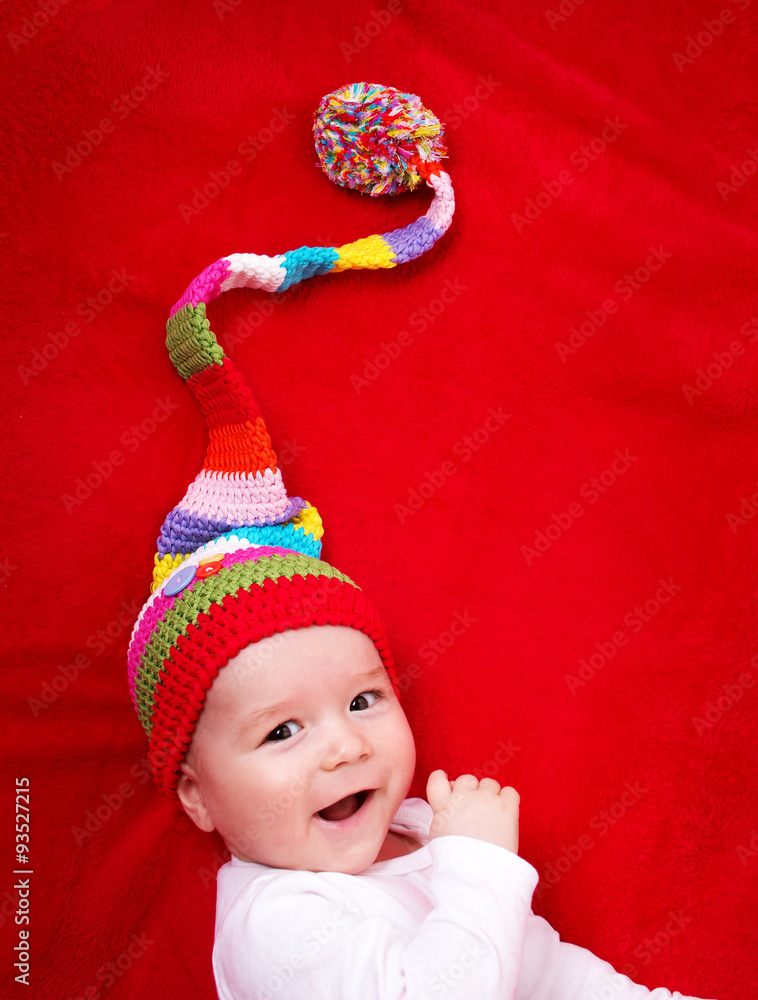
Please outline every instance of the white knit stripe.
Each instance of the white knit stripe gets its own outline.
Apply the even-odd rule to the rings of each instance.
[[[237,253],[229,255],[225,258],[229,263],[229,275],[220,285],[220,293],[233,288],[246,287],[261,289],[272,292],[278,289],[286,277],[286,271],[281,265],[286,259],[284,255],[278,255],[274,257],[263,255]]]

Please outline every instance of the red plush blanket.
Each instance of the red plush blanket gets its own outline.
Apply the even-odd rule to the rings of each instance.
[[[666,4],[438,2],[257,3],[252,0],[122,2],[12,0],[2,5],[6,204],[0,234],[6,273],[5,541],[2,547],[5,772],[2,994],[60,1000],[211,998],[215,873],[226,852],[155,791],[146,766],[146,741],[127,694],[125,652],[131,627],[148,590],[158,527],[201,467],[206,441],[200,408],[170,364],[163,337],[170,307],[204,266],[233,251],[275,255],[302,246],[335,246],[405,225],[426,211],[430,191],[375,199],[333,186],[316,166],[311,116],[323,94],[352,81],[372,81],[415,93],[446,123],[457,209],[451,230],[425,257],[394,269],[319,276],[280,296],[234,290],[208,307],[213,327],[260,403],[291,493],[316,504],[325,522],[324,557],[364,587],[385,618],[418,747],[417,796],[434,767],[510,783],[521,793],[521,852],[542,875],[532,905],[569,941],[589,948],[640,983],[720,1000],[745,1000],[758,977],[758,834],[755,721],[758,702],[756,595],[758,372],[756,17],[751,0]]]

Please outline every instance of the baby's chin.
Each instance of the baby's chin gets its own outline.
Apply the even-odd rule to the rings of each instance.
[[[366,870],[376,859],[382,846],[383,840],[378,846],[374,844],[368,844],[350,852],[350,857],[345,857],[343,852],[329,857],[315,858],[303,869],[317,872],[327,872],[340,873],[348,875],[356,875]]]
[[[331,865],[327,863],[320,866],[315,865],[306,869],[315,872],[320,872],[339,873],[349,875],[356,875],[366,870],[374,861],[376,851],[373,858],[370,852],[364,861],[360,861],[353,864],[335,862]]]
[[[331,852],[297,855],[298,854],[261,857],[242,850],[237,846],[226,844],[227,850],[240,861],[263,865],[279,870],[329,872],[353,875],[358,874],[370,866],[376,859],[384,842],[384,837],[378,845],[368,844],[350,852],[354,856],[347,858]]]

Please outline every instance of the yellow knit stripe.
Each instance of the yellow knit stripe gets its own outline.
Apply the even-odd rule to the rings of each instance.
[[[380,235],[373,235],[335,249],[339,256],[332,269],[333,273],[349,269],[373,269],[393,267],[397,266],[394,251]]]
[[[167,553],[161,557],[156,551],[154,559],[153,582],[150,589],[152,594],[161,584],[187,557],[180,554],[173,556]]]
[[[321,518],[316,508],[311,505],[306,501],[309,505],[304,509],[294,518],[290,522],[295,529],[302,528],[306,535],[312,535],[317,541],[323,536],[324,532]]]

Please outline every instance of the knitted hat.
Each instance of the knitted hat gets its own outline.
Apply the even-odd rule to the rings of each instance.
[[[134,704],[150,742],[149,757],[157,785],[174,799],[179,772],[207,693],[220,669],[246,646],[283,631],[324,624],[343,625],[361,630],[374,642],[397,692],[397,680],[381,620],[359,587],[350,578],[320,559],[323,530],[319,512],[304,499],[288,496],[263,417],[245,381],[218,344],[206,317],[206,304],[226,290],[240,286],[281,292],[306,277],[354,268],[392,267],[425,253],[449,227],[455,206],[450,178],[437,161],[445,154],[441,125],[416,96],[374,84],[358,83],[344,87],[322,98],[314,126],[317,152],[324,170],[333,181],[373,195],[414,188],[423,177],[435,193],[427,213],[407,227],[336,248],[304,247],[274,257],[234,253],[211,264],[195,279],[171,310],[166,341],[173,363],[200,403],[210,434],[204,467],[163,523],[157,545],[151,593],[134,626],[128,651],[129,684]]]

